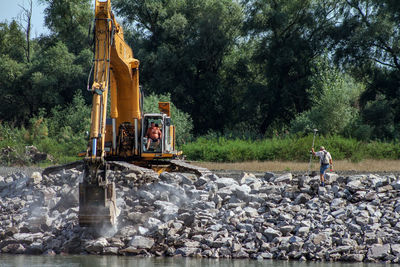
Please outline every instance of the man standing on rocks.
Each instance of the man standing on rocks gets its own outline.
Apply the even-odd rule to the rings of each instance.
[[[320,176],[321,186],[325,186],[324,179],[325,171],[328,169],[329,165],[332,172],[333,164],[331,154],[327,151],[325,149],[322,145],[320,148],[320,151],[316,152],[315,153],[314,148],[312,148],[312,152],[314,156],[318,156],[320,159]]]

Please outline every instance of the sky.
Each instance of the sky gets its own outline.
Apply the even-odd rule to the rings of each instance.
[[[29,8],[29,0],[0,0],[0,22],[4,22],[6,19],[9,24],[13,19],[18,20],[22,12],[20,5]],[[39,0],[33,0],[32,9],[32,25],[31,38],[39,37],[42,34],[48,34],[49,30],[44,26],[44,13],[45,5],[39,3]],[[19,20],[23,25],[24,24],[23,20]]]

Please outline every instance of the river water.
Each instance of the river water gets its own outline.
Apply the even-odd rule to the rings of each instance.
[[[22,266],[37,267],[122,267],[126,266],[155,267],[176,267],[180,266],[197,267],[285,267],[374,267],[383,266],[386,264],[356,263],[343,263],[321,262],[308,262],[286,261],[281,261],[265,260],[261,261],[253,260],[207,259],[185,258],[173,258],[153,257],[149,258],[122,256],[98,256],[92,255],[44,256],[14,255],[0,255],[0,267]]]

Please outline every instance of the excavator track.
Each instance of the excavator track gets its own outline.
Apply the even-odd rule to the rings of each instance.
[[[205,176],[213,173],[209,170],[205,168],[196,166],[186,162],[182,160],[171,160],[170,163],[171,167],[174,168],[174,171],[182,172],[186,172],[193,173],[199,176]]]

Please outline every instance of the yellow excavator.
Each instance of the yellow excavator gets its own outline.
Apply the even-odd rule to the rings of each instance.
[[[175,128],[172,124],[170,115],[170,102],[159,102],[160,113],[144,114],[143,109],[143,96],[139,82],[139,60],[134,57],[132,50],[124,40],[123,30],[112,13],[110,0],[104,1],[95,0],[94,50],[94,61],[92,71],[89,75],[93,74],[93,85],[87,89],[93,94],[92,105],[90,139],[84,162],[84,177],[79,186],[79,225],[84,226],[91,226],[101,224],[109,224],[113,225],[116,221],[117,213],[115,185],[107,178],[107,171],[110,167],[111,162],[123,162],[153,169],[159,173],[177,166],[188,169],[190,166],[177,160],[172,160],[183,153],[175,149]],[[152,123],[158,124],[161,135],[156,143],[148,139],[147,131]],[[107,117],[107,97],[110,97],[110,118]]]

